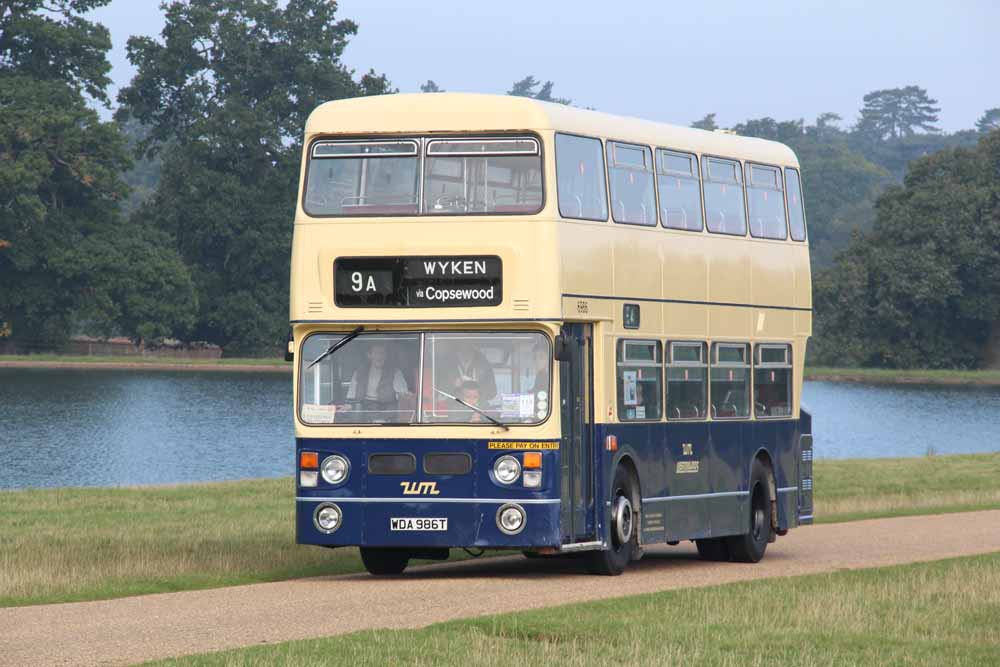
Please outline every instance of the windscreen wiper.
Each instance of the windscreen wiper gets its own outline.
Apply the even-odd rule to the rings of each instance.
[[[310,369],[318,363],[338,350],[359,335],[364,330],[363,326],[358,326],[358,327],[341,339],[329,346],[326,351],[321,354],[307,366],[306,370]]]
[[[456,396],[434,387],[434,390],[441,394],[478,413],[494,424],[500,427],[505,431],[509,431],[509,427],[505,424],[496,419],[483,410],[462,400]]]

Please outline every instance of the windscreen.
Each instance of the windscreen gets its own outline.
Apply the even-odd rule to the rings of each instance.
[[[345,334],[315,334],[306,339],[299,354],[300,364],[299,406],[302,422],[309,424],[491,424],[493,419],[506,424],[536,424],[548,418],[551,401],[551,350],[546,336],[532,332],[432,332],[424,333],[363,333],[329,354]]]

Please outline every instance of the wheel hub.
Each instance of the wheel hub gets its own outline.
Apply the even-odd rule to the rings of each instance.
[[[633,528],[633,512],[631,504],[628,498],[624,495],[620,495],[615,498],[612,510],[612,520],[615,537],[616,537],[620,546],[626,544],[631,540]]]

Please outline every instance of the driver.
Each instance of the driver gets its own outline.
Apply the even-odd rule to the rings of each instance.
[[[376,342],[371,345],[367,352],[367,363],[353,373],[346,400],[354,404],[356,409],[373,416],[378,412],[396,410],[400,398],[411,394],[402,373],[399,369],[387,364],[387,351],[384,343]]]

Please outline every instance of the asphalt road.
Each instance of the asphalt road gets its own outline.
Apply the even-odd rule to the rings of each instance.
[[[400,577],[384,578],[356,575],[308,579],[199,591],[152,595],[104,601],[0,609],[0,665],[33,665],[122,664],[249,645],[340,634],[371,628],[414,628],[445,620],[679,588],[713,585],[758,578],[778,577],[915,562],[1000,551],[1000,510],[810,526],[797,529],[770,545],[764,560],[756,565],[699,562],[692,545],[649,548],[643,560],[618,577],[591,577],[567,559],[529,560],[519,556],[433,565],[410,570]]]

